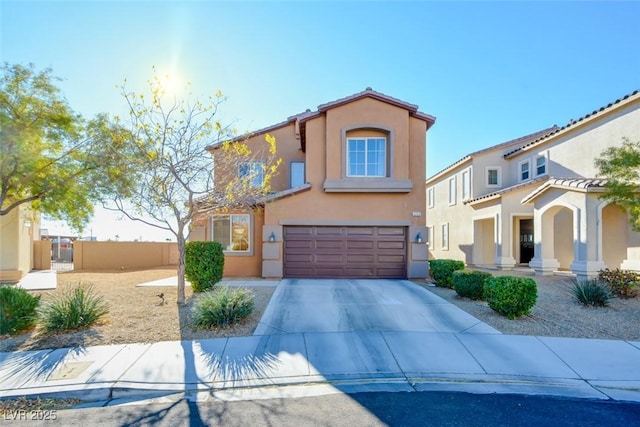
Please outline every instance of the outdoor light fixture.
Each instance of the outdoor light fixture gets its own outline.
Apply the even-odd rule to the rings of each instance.
[[[422,241],[422,237],[420,232],[419,231],[416,237],[416,241],[417,243],[421,243]]]
[[[269,242],[275,242],[275,236],[274,232],[272,232],[269,237]]]

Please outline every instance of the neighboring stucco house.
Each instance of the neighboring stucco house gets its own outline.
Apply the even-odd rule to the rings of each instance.
[[[594,160],[608,147],[621,144],[623,137],[640,140],[640,93],[636,91],[559,128],[555,126],[543,131],[472,153],[427,179],[427,223],[431,257],[457,259],[472,265],[508,269],[518,265],[528,265],[539,275],[550,274],[558,270],[568,270],[581,277],[592,276],[605,267],[640,270],[640,233],[633,232],[624,210],[601,199],[604,182],[598,178]]]
[[[0,217],[0,281],[17,281],[33,269],[34,265],[33,252],[33,240],[40,240],[40,223],[38,214],[34,214],[32,210],[24,205],[12,210],[9,214]]]
[[[316,111],[308,110],[275,125],[253,132],[246,143],[252,149],[263,143],[267,133],[276,137],[278,155],[283,161],[271,184],[273,192],[250,211],[208,215],[206,220],[199,219],[192,233],[191,240],[218,240],[226,247],[224,276],[252,276],[278,278],[316,277],[327,278],[424,278],[427,273],[427,247],[421,236],[426,236],[425,217],[426,131],[435,123],[435,117],[418,111],[418,107],[367,88],[363,92],[319,106]],[[238,174],[251,169],[253,165],[238,168]]]

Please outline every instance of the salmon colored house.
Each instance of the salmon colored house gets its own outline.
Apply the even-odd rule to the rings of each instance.
[[[278,156],[283,160],[271,184],[272,192],[252,209],[221,214],[208,213],[205,220],[200,219],[192,232],[191,240],[213,240],[221,242],[225,249],[225,276],[250,276],[276,278],[424,278],[427,274],[426,222],[425,218],[426,132],[436,122],[433,116],[418,111],[418,107],[367,88],[364,92],[318,106],[316,111],[306,111],[275,125],[253,132],[246,141],[251,150],[263,143],[267,133],[276,137]],[[255,169],[257,160],[237,168],[239,175]],[[215,147],[211,148],[215,162]]]

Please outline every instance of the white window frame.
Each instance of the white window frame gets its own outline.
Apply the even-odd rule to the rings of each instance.
[[[433,208],[435,205],[435,194],[434,187],[429,187],[427,190],[427,204],[428,208]]]
[[[501,167],[499,166],[489,166],[485,167],[485,184],[487,188],[497,188],[501,187]],[[489,171],[490,171],[495,169],[496,173],[496,179],[497,183],[495,184],[490,184],[489,181]]]
[[[466,200],[470,199],[471,195],[471,170],[469,169],[465,169],[467,170],[462,171],[462,179],[461,177],[462,185],[462,189],[461,200],[465,201]]]
[[[441,244],[442,250],[449,250],[449,223],[445,223],[441,225],[443,226],[442,227]]]
[[[518,181],[520,182],[524,182],[529,180],[532,178],[531,163],[529,159],[527,159],[522,161],[518,162]],[[523,173],[522,166],[526,164],[527,166],[527,171],[528,177],[524,178]]]
[[[547,157],[544,155],[538,155],[535,159],[535,175],[536,177],[544,175],[547,173],[547,163],[548,165]],[[543,159],[543,163],[542,167],[544,167],[544,171],[541,173],[538,171],[541,166],[537,164],[539,159]]]
[[[434,226],[428,226],[427,229],[427,245],[428,249],[433,249],[434,240]]]
[[[210,240],[215,241],[215,227],[214,223],[216,219],[223,219],[228,218],[229,222],[229,241],[220,242],[223,246],[223,250],[225,253],[240,254],[250,254],[253,252],[252,237],[252,220],[250,214],[225,214],[223,215],[213,215],[211,219]],[[233,234],[234,226],[233,228],[234,217],[240,222],[241,220],[247,224],[247,249],[234,249]]]
[[[449,206],[455,205],[457,200],[457,181],[456,176],[452,176],[454,177],[449,178],[448,182],[449,194]]]
[[[254,188],[259,188],[263,185],[264,181],[264,162],[260,161],[250,161],[248,162],[241,162],[238,166],[237,174],[239,178],[243,178],[244,176],[241,171],[241,168],[248,166],[249,168],[249,175],[253,177],[250,182],[251,186]],[[259,184],[255,181],[258,177],[260,181]]]
[[[358,137],[350,137],[346,138],[346,176],[350,178],[384,178],[389,176],[389,142],[387,137],[383,136],[362,136]],[[384,140],[384,171],[382,175],[367,175],[368,141],[378,139]],[[365,140],[365,175],[350,174],[350,142],[357,140]]]

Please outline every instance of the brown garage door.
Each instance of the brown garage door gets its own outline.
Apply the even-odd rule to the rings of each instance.
[[[406,278],[407,246],[406,227],[381,227],[285,226],[284,231],[284,277],[350,278]]]

